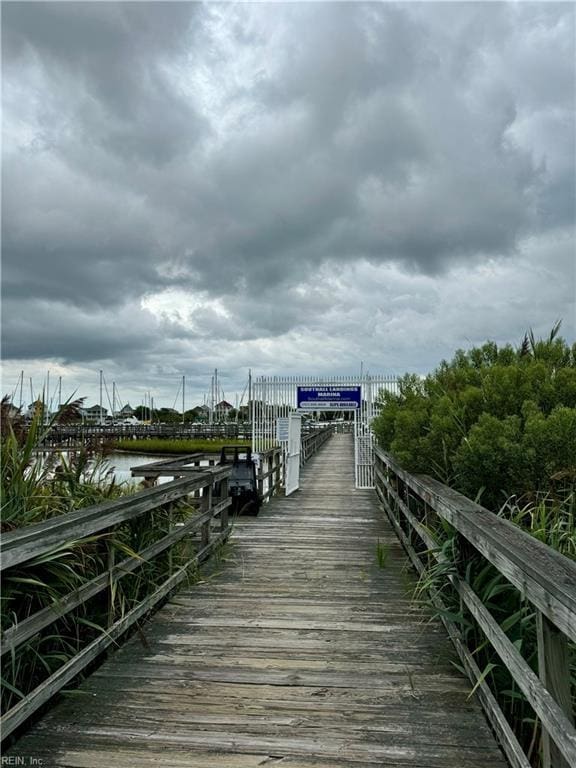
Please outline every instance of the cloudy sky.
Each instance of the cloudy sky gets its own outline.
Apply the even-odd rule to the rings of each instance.
[[[517,344],[528,327],[545,336],[560,317],[565,338],[575,341],[575,5],[567,3],[290,3],[6,2],[2,4],[3,171],[2,232],[3,391],[10,392],[24,369],[26,395],[41,388],[48,369],[53,383],[62,375],[65,395],[75,389],[95,402],[100,368],[134,406],[151,389],[157,405],[173,406],[181,375],[186,375],[191,400],[201,402],[213,367],[218,367],[226,397],[234,403],[251,367],[254,374],[348,374],[363,369],[381,373],[428,372],[457,349],[489,339]]]

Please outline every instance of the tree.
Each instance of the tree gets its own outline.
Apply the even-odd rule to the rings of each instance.
[[[546,340],[536,340],[531,332],[527,333],[518,350],[509,345],[499,348],[493,341],[466,351],[458,350],[450,362],[442,361],[436,370],[424,379],[410,374],[400,380],[399,394],[383,393],[380,399],[380,412],[373,425],[378,441],[383,448],[393,454],[409,471],[430,474],[473,498],[480,494],[483,505],[496,509],[510,496],[534,496],[549,489],[558,475],[569,476],[576,466],[576,345],[570,346],[558,336],[558,323]]]

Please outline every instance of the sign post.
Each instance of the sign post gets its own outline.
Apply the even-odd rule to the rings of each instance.
[[[288,443],[289,437],[289,417],[280,417],[276,419],[276,436],[277,442],[281,444]]]
[[[293,412],[288,418],[288,439],[286,457],[285,496],[289,495],[299,488],[300,461],[301,447],[301,416]]]

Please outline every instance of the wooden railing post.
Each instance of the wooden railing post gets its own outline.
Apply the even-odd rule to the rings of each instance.
[[[167,513],[168,533],[171,533],[173,526],[173,515],[174,503],[172,502],[166,505]],[[168,551],[168,570],[170,577],[173,572],[173,549],[171,546]]]
[[[542,725],[542,768],[571,768],[576,765],[576,732],[571,697],[570,641],[576,641],[576,593],[567,586],[576,583],[576,564],[515,526],[434,479],[409,474],[393,458],[377,448],[375,461],[376,489],[390,520],[416,569],[420,574],[436,562],[450,567],[445,576],[460,600],[460,613],[473,631],[482,633],[505,666]],[[469,567],[471,559],[490,563],[535,609],[538,648],[539,678],[527,661],[471,586],[474,576]],[[513,768],[529,768],[528,759],[467,645],[466,631],[460,629],[449,615],[449,607],[439,589],[433,588],[430,599],[437,608],[505,753]],[[446,523],[457,539],[455,558],[439,549],[441,541],[435,538],[433,516]]]
[[[115,550],[110,541],[107,541],[107,556],[108,578],[108,622],[107,626],[111,626],[114,620],[114,594],[115,578],[114,574],[115,558]]]
[[[275,492],[278,493],[280,488],[282,484],[282,460],[281,462],[282,453],[280,449],[277,449],[274,453],[274,459],[276,463],[275,482]]]
[[[264,495],[264,482],[263,475],[264,465],[262,460],[258,464],[257,481],[257,487],[259,496],[261,500]]]
[[[229,507],[227,506],[220,512],[220,530],[223,534],[227,532],[229,527]],[[219,501],[221,502],[228,498],[228,477],[227,477],[220,481],[219,485],[220,491]]]
[[[538,663],[539,678],[564,712],[573,725],[574,719],[572,708],[570,680],[570,658],[567,638],[538,610],[536,614],[537,624]],[[542,751],[542,768],[571,768],[551,738],[546,729],[542,727],[541,747]]]
[[[212,507],[213,499],[213,481],[202,489],[203,494],[201,507],[203,512],[207,512]],[[202,524],[201,531],[201,548],[203,549],[209,545],[210,541],[210,518]]]
[[[267,480],[268,484],[268,490],[271,491],[270,496],[274,495],[274,478],[273,474],[274,462],[274,458],[275,452],[271,451],[268,456],[267,461],[267,472],[268,476]]]

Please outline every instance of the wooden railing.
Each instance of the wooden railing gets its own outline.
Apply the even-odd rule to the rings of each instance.
[[[425,575],[432,562],[444,561],[439,540],[434,534],[438,522],[448,523],[456,533],[459,553],[457,568],[446,568],[446,574],[469,621],[476,623],[526,698],[542,725],[542,768],[570,768],[576,765],[576,739],[570,678],[570,642],[576,642],[576,563],[535,539],[514,525],[429,477],[411,475],[381,449],[375,449],[376,491],[391,522],[417,571]],[[466,565],[472,557],[480,557],[487,561],[520,592],[536,611],[538,652],[538,675],[534,671],[466,580]],[[474,656],[465,644],[458,626],[452,621],[441,588],[433,587],[431,599],[443,621],[464,667],[473,683],[490,722],[511,765],[515,768],[529,768],[529,762],[478,665]]]
[[[322,429],[315,430],[303,436],[301,442],[301,457],[300,461],[301,465],[305,464],[320,448],[334,433],[334,428],[330,426]]]
[[[1,719],[2,737],[6,738],[33,713],[93,662],[99,654],[161,601],[188,576],[191,568],[208,557],[216,546],[224,542],[230,533],[228,486],[229,466],[197,469],[185,477],[111,502],[71,512],[2,535],[1,566],[4,578],[12,576],[26,580],[26,568],[50,561],[51,557],[85,541],[89,544],[100,535],[117,531],[119,526],[132,523],[148,513],[165,510],[168,518],[167,533],[120,562],[115,562],[114,553],[119,550],[110,549],[107,569],[33,614],[25,617],[2,633],[2,654],[16,654],[19,648],[57,621],[96,596],[108,594],[111,601],[120,581],[126,576],[151,563],[162,553],[167,553],[167,562],[162,566],[163,582],[154,584],[149,592],[119,618],[113,617],[103,631],[5,713]],[[175,545],[195,535],[196,540],[192,557],[186,550],[183,563],[174,566],[172,559]],[[185,508],[184,522],[173,522],[172,513]]]
[[[283,470],[282,451],[278,448],[274,448],[260,453],[260,461],[257,474],[257,484],[259,497],[264,503],[270,500],[272,496],[278,494],[282,486],[283,480]]]
[[[244,424],[226,423],[213,425],[197,424],[129,424],[125,425],[119,424],[92,424],[54,425],[47,434],[43,441],[44,446],[74,444],[90,441],[109,441],[121,439],[196,439],[229,439],[233,438],[244,439],[251,439],[252,433],[251,427]]]
[[[185,476],[189,473],[194,473],[203,465],[215,466],[219,460],[218,454],[193,453],[188,455],[173,457],[130,468],[133,477],[142,477],[147,483],[152,484],[160,477],[168,477]],[[259,453],[259,463],[256,478],[258,491],[261,501],[266,502],[279,490],[282,484],[282,453],[280,447]]]

